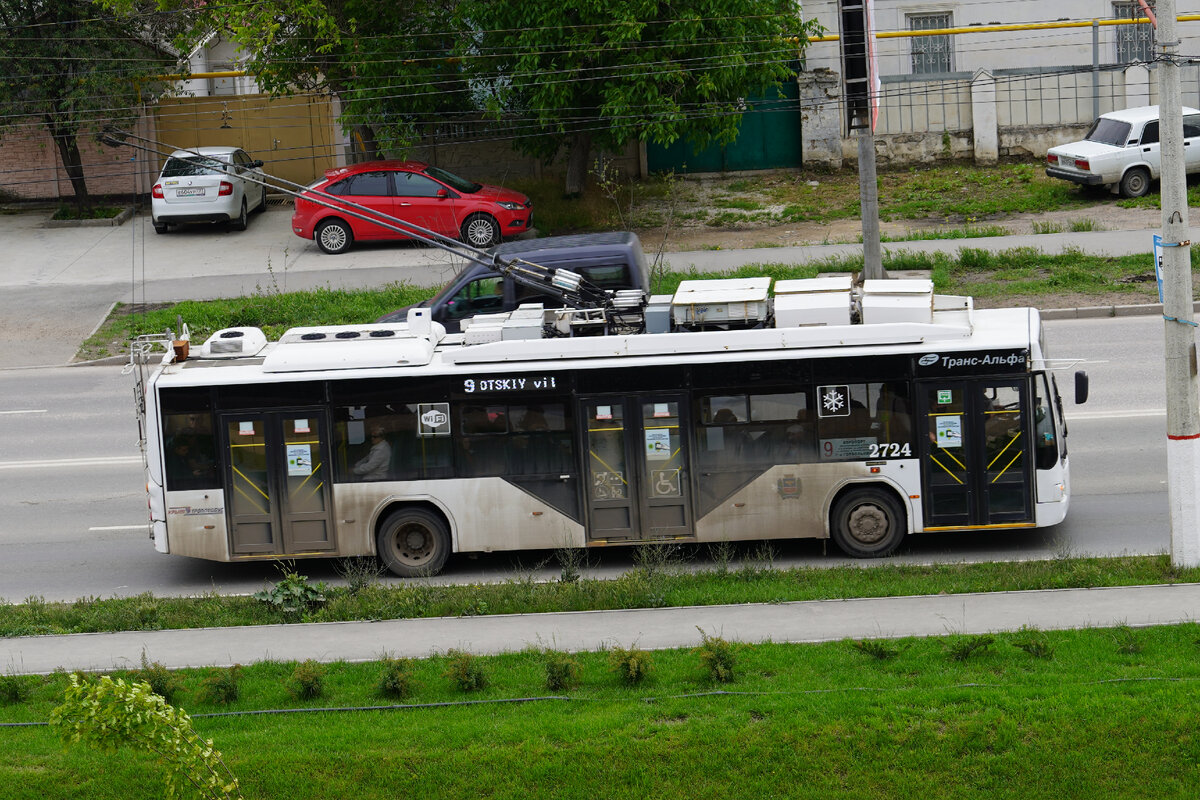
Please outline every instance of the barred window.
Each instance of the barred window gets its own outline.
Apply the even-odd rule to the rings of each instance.
[[[931,74],[948,73],[953,71],[953,37],[946,34],[911,37],[912,74]],[[907,15],[909,31],[939,30],[953,27],[952,14],[948,13]]]
[[[1154,27],[1148,22],[1137,24],[1121,25],[1115,26],[1116,58],[1117,63],[1129,63],[1137,61],[1151,61],[1154,56]],[[1138,2],[1122,2],[1113,4],[1114,19],[1132,19],[1145,18],[1145,13]],[[1153,10],[1155,5],[1154,0],[1148,0],[1147,4]]]

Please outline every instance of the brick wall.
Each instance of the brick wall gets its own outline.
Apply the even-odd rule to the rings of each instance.
[[[44,128],[33,120],[18,125],[0,137],[0,195],[35,200],[49,200],[74,197],[74,189],[61,163],[58,148]],[[79,135],[78,141],[89,193],[96,195],[108,194],[123,195],[148,192],[147,170],[155,169],[140,152],[129,148],[112,148],[97,143],[91,131]],[[148,136],[148,126],[144,119],[135,126],[135,134]]]

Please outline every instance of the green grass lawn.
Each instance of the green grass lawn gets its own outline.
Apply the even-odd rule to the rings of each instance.
[[[187,671],[174,700],[193,714],[296,708],[346,708],[406,703],[414,708],[195,718],[199,733],[212,738],[249,798],[509,798],[786,797],[1193,798],[1200,789],[1200,735],[1194,710],[1200,697],[1200,628],[1187,626],[1002,634],[961,661],[965,646],[987,640],[954,634],[938,639],[810,645],[759,645],[737,649],[733,683],[713,683],[695,650],[655,651],[649,680],[632,688],[619,682],[606,653],[580,654],[578,688],[550,692],[545,688],[546,655],[533,651],[479,659],[488,687],[468,694],[451,684],[444,655],[414,663],[411,694],[400,701],[377,694],[381,664],[333,664],[325,671],[323,696],[300,702],[288,692],[296,664],[264,663],[244,669],[238,700],[227,706],[200,699],[199,685],[212,670]],[[162,795],[161,771],[151,757],[122,750],[109,755],[61,744],[54,730],[44,727],[0,728],[0,798],[148,798]],[[44,721],[62,693],[64,675],[36,680],[26,701],[0,706],[3,721]],[[549,696],[566,699],[502,702]]]

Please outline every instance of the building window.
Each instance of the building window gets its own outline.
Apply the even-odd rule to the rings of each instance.
[[[1154,28],[1148,21],[1146,23],[1115,26],[1116,56],[1117,63],[1146,62],[1154,58]],[[1135,2],[1113,3],[1114,19],[1138,19],[1146,16],[1139,3]],[[1148,0],[1148,4],[1153,11],[1155,5],[1154,0]]]
[[[953,71],[953,39],[949,34],[911,37],[912,69],[913,74],[931,74],[948,73]],[[951,13],[907,15],[909,31],[917,31],[947,29],[953,27]]]

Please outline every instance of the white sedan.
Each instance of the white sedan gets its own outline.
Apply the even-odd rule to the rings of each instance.
[[[1137,197],[1146,194],[1152,181],[1160,178],[1161,158],[1159,139],[1159,106],[1145,106],[1102,114],[1093,124],[1083,140],[1048,149],[1046,175],[1089,186],[1108,186],[1112,192],[1127,197]],[[1200,110],[1183,107],[1186,165],[1187,173],[1200,172]]]
[[[152,187],[152,220],[155,233],[166,233],[172,224],[229,222],[234,230],[246,230],[249,212],[266,210],[266,188],[262,171],[263,161],[251,159],[245,151],[235,147],[200,147],[189,150],[177,150],[168,158],[158,179]]]

